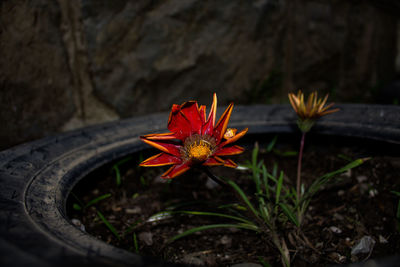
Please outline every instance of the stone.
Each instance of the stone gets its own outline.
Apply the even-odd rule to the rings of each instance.
[[[195,99],[204,104],[208,104],[214,91],[218,93],[222,104],[234,99],[239,103],[253,102],[286,101],[287,90],[299,88],[329,90],[336,87],[335,95],[343,101],[353,100],[371,94],[364,89],[374,86],[378,81],[387,80],[393,77],[394,69],[387,63],[394,60],[396,28],[395,17],[383,16],[382,11],[371,5],[339,1],[322,2],[318,1],[227,1],[210,2],[198,0],[183,1],[171,0],[155,4],[151,0],[136,2],[120,0],[116,5],[90,0],[83,0],[83,18],[88,46],[89,59],[95,85],[95,92],[102,101],[115,108],[122,117],[170,109],[172,103],[181,103],[189,99]],[[378,37],[386,42],[375,42]],[[268,97],[275,94],[275,99]]]
[[[139,236],[139,240],[140,240],[146,244],[147,246],[151,246],[153,243],[153,238],[152,240],[153,234],[150,232],[141,232],[140,234],[139,232],[138,238]]]
[[[88,125],[142,114],[169,110],[172,104],[179,104],[188,100],[196,100],[200,103],[210,105],[212,92],[217,92],[220,106],[233,101],[237,104],[270,103],[287,103],[287,91],[296,90],[330,92],[332,102],[353,102],[374,101],[376,86],[388,84],[394,79],[400,53],[396,40],[400,34],[396,15],[400,8],[396,1],[386,1],[382,6],[369,1],[359,2],[340,0],[323,1],[313,0],[300,1],[264,0],[243,1],[235,0],[207,1],[196,0],[134,1],[125,0],[109,1],[87,0],[17,0],[2,2],[0,8],[1,27],[0,38],[0,118],[3,123],[0,135],[0,149],[55,133]],[[382,94],[394,101],[398,98],[383,90]]]
[[[63,123],[71,117],[76,108],[72,96],[72,80],[59,26],[60,12],[56,2],[50,0],[22,1],[2,1],[0,12],[1,23],[0,42],[0,121],[2,121],[2,128],[0,132],[0,149],[57,132]]]

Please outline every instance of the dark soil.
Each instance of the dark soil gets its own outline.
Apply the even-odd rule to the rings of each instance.
[[[147,219],[158,212],[174,207],[180,210],[221,211],[218,207],[225,204],[238,203],[230,188],[224,188],[211,182],[204,173],[194,169],[179,177],[170,181],[162,180],[159,176],[167,168],[137,168],[141,155],[132,155],[130,160],[120,165],[122,181],[119,187],[116,183],[116,174],[112,164],[97,170],[80,182],[74,190],[74,197],[70,196],[68,204],[69,216],[77,225],[79,220],[84,226],[86,232],[112,245],[143,255],[161,258],[170,262],[211,266],[228,266],[238,263],[268,263],[275,267],[281,265],[279,252],[265,236],[249,230],[240,230],[232,228],[220,228],[199,232],[167,244],[168,239],[190,228],[203,225],[232,222],[218,217],[179,215],[150,222]],[[285,233],[286,242],[291,254],[292,266],[322,266],[362,261],[368,258],[381,258],[396,254],[400,249],[400,238],[396,213],[399,198],[390,191],[400,191],[400,146],[347,138],[320,137],[309,135],[306,139],[306,146],[303,161],[303,180],[306,185],[323,174],[337,169],[347,164],[350,159],[373,157],[362,165],[338,177],[336,183],[326,186],[314,198],[307,213],[302,230],[309,242],[299,243],[294,236],[295,231]],[[235,162],[242,164],[251,158],[251,150],[254,140],[258,140],[262,153],[260,154],[270,171],[276,162],[280,170],[285,171],[285,183],[293,185],[296,178],[297,156],[283,153],[298,150],[299,136],[280,135],[274,152],[266,153],[264,149],[273,136],[249,136],[240,143],[248,148],[246,153],[233,157]],[[250,171],[216,167],[211,169],[216,175],[234,179],[251,197],[253,185]],[[351,249],[365,236],[371,236],[376,242],[371,252],[362,254],[351,255]],[[110,197],[79,211],[71,207],[75,202],[88,203],[95,198],[110,193]],[[102,214],[121,236],[119,240],[99,217],[98,212]],[[143,152],[143,159],[157,151],[150,150]],[[288,222],[288,229],[293,228]]]

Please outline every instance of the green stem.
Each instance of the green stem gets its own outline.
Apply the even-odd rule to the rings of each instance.
[[[201,169],[207,174],[207,176],[215,182],[222,187],[227,186],[227,183],[220,178],[216,176],[206,167],[202,167]]]
[[[282,238],[282,243],[279,238],[279,237],[275,231],[272,231],[272,241],[275,246],[279,251],[281,255],[281,257],[282,265],[285,267],[290,267],[290,255],[288,250],[286,246],[286,244],[284,244],[284,240]]]
[[[298,205],[300,203],[301,195],[301,173],[302,163],[303,151],[304,147],[305,139],[306,132],[302,132],[302,136],[301,138],[299,154],[298,158],[297,175],[296,190],[297,196],[297,201]],[[298,206],[298,217],[299,225],[301,222],[301,213],[299,205]]]

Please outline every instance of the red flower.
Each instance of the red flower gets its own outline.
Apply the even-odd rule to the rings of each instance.
[[[238,145],[230,145],[247,133],[247,128],[236,135],[236,129],[227,129],[228,122],[233,109],[233,103],[230,104],[217,123],[215,123],[217,100],[216,94],[214,92],[212,107],[206,120],[206,107],[202,104],[199,108],[196,101],[189,101],[179,105],[174,104],[171,111],[168,122],[168,128],[171,133],[151,134],[140,137],[142,141],[162,151],[162,152],[143,161],[139,166],[151,167],[155,166],[174,165],[163,174],[161,178],[173,178],[184,173],[195,165],[213,166],[220,165],[234,168],[238,166],[231,160],[220,157],[243,153],[244,149]]]

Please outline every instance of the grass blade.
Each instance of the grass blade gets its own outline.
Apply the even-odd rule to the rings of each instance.
[[[400,197],[400,192],[395,191],[391,191],[391,193],[399,197]]]
[[[133,233],[133,240],[135,251],[138,255],[139,253],[139,247],[136,234],[137,233]]]
[[[371,158],[367,158],[363,159],[357,159],[341,168],[332,172],[326,174],[320,177],[313,182],[309,188],[306,195],[304,196],[304,200],[313,196],[320,188],[322,186],[328,183],[331,179],[339,174],[343,173],[350,169],[354,168],[360,165]]]
[[[107,193],[107,194],[102,195],[88,202],[83,208],[84,209],[85,209],[99,202],[100,201],[105,199],[111,197],[111,193]]]
[[[256,143],[254,148],[252,152],[252,162],[253,172],[256,167],[257,165],[257,160],[259,149],[258,144]]]
[[[282,203],[278,203],[282,210],[289,219],[292,222],[298,227],[300,226],[296,216],[292,211],[286,204]]]
[[[119,167],[120,166],[125,163],[131,160],[133,158],[130,156],[119,161],[112,166],[112,170],[114,170],[116,174],[116,182],[117,186],[120,186],[121,184],[121,175]]]
[[[278,204],[280,199],[281,189],[282,191],[283,179],[283,171],[281,171],[278,180],[276,192],[275,204]]]
[[[108,221],[103,215],[100,211],[97,211],[97,214],[99,217],[111,232],[115,235],[118,240],[120,240],[120,237],[117,231],[112,224],[108,222]]]
[[[266,152],[271,152],[273,149],[277,141],[278,137],[276,134],[274,137],[269,144],[268,144],[266,148]]]
[[[75,203],[73,205],[73,209],[78,211],[82,210],[82,208],[79,204]]]
[[[192,211],[176,211],[172,212],[175,214],[178,213],[192,215],[211,216],[213,216],[225,218],[236,220],[246,224],[253,225],[254,225],[252,222],[247,220],[240,217],[230,215],[226,214],[210,212]]]
[[[119,166],[131,160],[132,158],[132,156],[128,156],[130,157],[127,157],[119,161],[112,166]],[[142,156],[141,153],[140,156]]]
[[[214,224],[212,225],[206,225],[198,227],[193,228],[186,231],[182,233],[175,236],[168,240],[168,243],[171,243],[179,239],[189,235],[193,234],[197,232],[206,230],[210,229],[223,228],[238,228],[251,230],[256,231],[258,231],[258,227],[254,227],[254,225],[238,224]]]
[[[141,223],[143,222],[140,220],[137,221],[129,226],[123,233],[122,235],[123,237],[128,234],[132,232],[136,227],[137,226]]]
[[[234,182],[230,180],[227,183],[232,186],[242,199],[245,203],[250,209],[256,217],[259,217],[259,215],[258,213],[254,207],[251,203],[246,195],[238,185]]]
[[[121,182],[121,176],[119,168],[117,165],[114,165],[112,169],[115,171],[116,177],[116,182],[117,186],[120,186]]]
[[[262,168],[263,183],[264,183],[265,194],[267,197],[268,200],[270,197],[270,192],[268,182],[268,173],[267,169],[265,165],[263,165]]]

